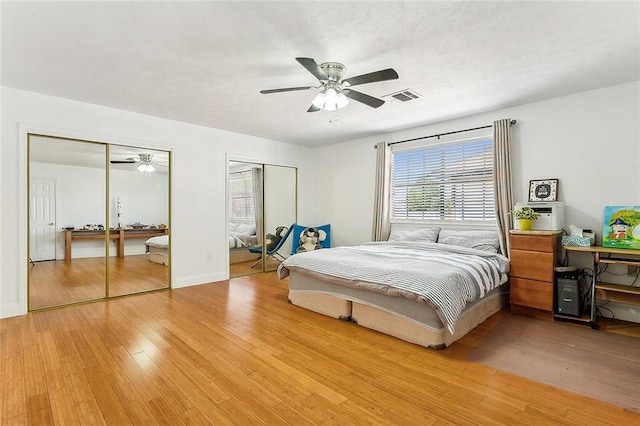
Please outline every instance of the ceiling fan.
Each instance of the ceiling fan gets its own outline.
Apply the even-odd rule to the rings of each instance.
[[[146,172],[150,172],[154,171],[156,166],[167,167],[153,161],[153,155],[148,153],[141,153],[133,157],[126,158],[125,160],[110,160],[110,164],[134,164],[139,163],[139,166],[137,168],[138,171]]]
[[[384,100],[366,94],[352,89],[353,86],[389,80],[398,79],[398,73],[391,68],[343,79],[346,69],[343,64],[335,62],[325,62],[318,65],[314,59],[297,57],[295,61],[299,63],[319,80],[319,86],[306,86],[275,89],[261,90],[260,94],[265,94],[316,89],[322,89],[314,98],[310,107],[306,112],[314,112],[322,110],[331,111],[342,108],[348,104],[350,99],[360,102],[372,108],[377,108],[384,104]]]

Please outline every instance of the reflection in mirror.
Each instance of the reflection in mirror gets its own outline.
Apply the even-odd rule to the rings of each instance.
[[[229,161],[228,189],[229,221],[230,277],[275,270],[283,259],[290,255],[292,243],[287,232],[296,219],[296,197],[297,185],[296,181],[297,169],[292,167],[267,165],[233,161]]]
[[[229,242],[230,276],[238,276],[262,272],[262,251],[261,240],[263,201],[262,187],[263,183],[263,170],[261,164],[229,161],[228,192]]]
[[[296,168],[283,166],[264,165],[264,241],[267,241],[267,254],[264,266],[264,271],[273,271],[277,269],[281,261],[291,255],[292,235],[287,233],[288,229],[296,222],[297,213],[296,206],[296,193],[297,189]]]
[[[34,135],[28,135],[29,166],[28,185],[28,222],[29,236],[28,241],[30,264],[28,274],[29,310],[104,298],[106,289],[106,251],[105,236],[106,214],[106,145],[102,144]]]
[[[169,152],[125,146],[109,145],[109,224],[112,241],[109,246],[109,264],[108,295],[111,297],[170,287],[169,268],[170,263],[169,230]]]

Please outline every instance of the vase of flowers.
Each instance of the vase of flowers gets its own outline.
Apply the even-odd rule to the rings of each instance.
[[[515,210],[513,212],[514,217],[518,220],[520,230],[526,231],[531,230],[533,222],[539,217],[539,214],[530,207],[526,206]]]

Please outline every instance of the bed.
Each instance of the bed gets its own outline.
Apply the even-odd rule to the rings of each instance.
[[[149,253],[149,261],[166,266],[169,266],[169,256],[168,252],[169,244],[169,235],[162,235],[149,238],[145,241],[146,253]]]
[[[255,261],[256,256],[248,251],[247,249],[259,245],[255,224],[238,221],[229,221],[229,260],[231,264],[249,261]]]
[[[390,241],[368,243],[352,247],[338,247],[293,255],[279,266],[278,275],[281,280],[289,276],[289,299],[292,304],[332,317],[353,321],[360,325],[430,348],[443,349],[460,338],[506,305],[508,298],[508,278],[509,262],[507,258],[497,253],[497,237],[495,233],[484,231],[451,231],[432,229],[392,234]]]
[[[246,249],[257,244],[256,226],[240,222],[232,222],[229,223],[229,249]]]

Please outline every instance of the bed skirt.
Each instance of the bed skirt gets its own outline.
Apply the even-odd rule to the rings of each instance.
[[[485,320],[502,309],[508,302],[508,286],[503,285],[487,294],[484,298],[467,305],[458,320],[453,335],[448,331],[432,307],[425,303],[401,297],[393,297],[325,282],[321,278],[292,270],[289,277],[289,301],[293,304],[334,318],[351,320],[362,326],[432,349],[443,349],[462,337]]]
[[[157,264],[161,264],[165,266],[169,266],[169,258],[167,250],[168,249],[152,248],[151,247],[149,255],[149,261]]]

